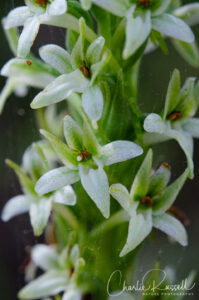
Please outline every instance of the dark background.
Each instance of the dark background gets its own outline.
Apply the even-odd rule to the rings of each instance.
[[[199,159],[198,155],[199,151],[199,141],[195,140],[195,152],[194,156],[195,168],[195,179],[187,182],[180,194],[177,201],[177,205],[184,210],[191,221],[191,225],[187,228],[189,237],[189,246],[184,248],[176,244],[172,244],[168,243],[166,236],[160,233],[156,233],[158,236],[158,243],[152,244],[146,243],[141,254],[140,270],[147,270],[155,259],[160,259],[162,268],[167,265],[172,265],[176,268],[177,276],[179,280],[187,276],[187,274],[194,268],[199,274],[199,236],[198,232],[199,222]],[[34,95],[35,91],[31,90],[26,98],[18,98],[13,95],[10,96],[3,113],[0,117],[0,210],[8,199],[20,193],[20,188],[13,171],[6,167],[4,162],[5,158],[10,158],[19,163],[21,162],[21,158],[24,151],[32,142],[39,139],[34,112],[30,109],[29,105]],[[26,245],[32,245],[38,241],[33,236],[28,216],[24,215],[13,219],[7,223],[0,222],[0,299],[5,300],[15,300],[17,292],[23,284],[23,275],[19,268],[23,263],[26,255],[25,248]],[[195,76],[199,79],[199,69],[194,69],[188,66],[180,57],[168,41],[169,49],[169,55],[166,56],[157,50],[150,54],[145,56],[142,63],[139,81],[140,87],[140,92],[139,97],[140,107],[143,112],[158,112],[162,109],[167,86],[172,70],[176,67],[180,70],[183,80],[189,76]],[[187,163],[184,155],[177,144],[172,141],[154,148],[156,157],[159,162],[166,160],[171,164],[174,177],[180,174]],[[34,46],[35,54],[39,45],[53,42],[62,45],[64,44],[64,30],[58,29],[55,30],[49,27],[42,27]],[[0,27],[0,67],[2,67],[12,56],[2,30]],[[23,1],[6,0],[1,2],[0,7],[0,19],[4,16],[13,8],[23,4]],[[197,278],[194,292],[194,296],[189,298],[199,300],[198,287],[198,278]],[[199,27],[195,26],[194,30],[196,34],[197,40],[199,40]],[[2,89],[5,82],[5,78],[1,77],[0,82],[0,89]]]

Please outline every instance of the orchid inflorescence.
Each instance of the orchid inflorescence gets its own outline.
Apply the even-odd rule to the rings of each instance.
[[[32,262],[46,273],[27,284],[19,293],[19,299],[37,299],[52,296],[63,300],[82,299],[83,295],[90,293],[94,295],[101,293],[101,299],[106,299],[103,274],[105,266],[110,271],[119,264],[114,262],[119,255],[129,263],[131,256],[125,256],[137,248],[151,232],[154,227],[164,232],[171,238],[183,246],[188,244],[186,229],[177,215],[172,214],[172,206],[187,179],[194,177],[193,148],[193,138],[199,138],[199,120],[194,117],[199,105],[199,84],[196,78],[188,78],[181,88],[180,72],[175,68],[169,83],[163,111],[159,114],[153,113],[146,115],[140,111],[137,103],[138,75],[141,58],[158,46],[164,52],[168,52],[165,38],[169,37],[179,53],[190,64],[195,67],[199,67],[199,50],[190,26],[196,25],[199,14],[199,3],[192,3],[182,6],[181,1],[165,0],[86,0],[77,1],[64,0],[25,0],[25,5],[14,9],[1,21],[11,49],[15,57],[8,61],[1,70],[1,75],[7,77],[7,81],[0,95],[0,111],[2,112],[7,99],[13,91],[20,97],[27,95],[29,86],[40,90],[29,105],[35,110],[42,128],[40,132],[44,139],[34,142],[24,153],[21,166],[8,159],[6,163],[14,169],[19,179],[23,194],[12,197],[6,204],[2,213],[2,220],[7,221],[20,214],[29,212],[33,233],[38,236],[45,232],[46,242],[51,245],[36,245],[32,250]],[[153,144],[175,139],[186,155],[187,166],[184,172],[176,179],[171,181],[171,168],[165,161],[156,169],[156,157],[153,158]],[[30,52],[41,25],[55,26],[66,29],[66,49],[54,44],[44,45],[39,50],[39,58]],[[48,229],[53,226],[53,237],[49,238]],[[24,27],[19,35],[19,27]],[[62,102],[58,110],[58,102]]]

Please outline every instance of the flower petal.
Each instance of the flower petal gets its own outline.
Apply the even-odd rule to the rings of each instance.
[[[182,175],[178,178],[171,184],[165,189],[162,195],[158,200],[156,204],[154,204],[153,209],[153,214],[156,215],[160,215],[162,214],[170,208],[177,197],[185,182],[189,173],[189,171],[187,168]]]
[[[148,236],[152,229],[152,219],[151,210],[149,210],[144,213],[138,213],[137,215],[135,211],[130,220],[128,232],[127,242],[126,243],[120,254],[121,257],[125,255],[134,249]]]
[[[183,246],[187,246],[188,245],[187,234],[185,229],[181,222],[172,216],[168,214],[164,214],[160,216],[153,217],[153,226],[158,229],[164,232],[168,235],[170,236],[178,242]]]
[[[35,199],[30,205],[30,216],[31,224],[33,228],[35,236],[38,236],[42,234],[44,229],[47,224],[50,215],[52,199],[50,198],[42,198],[40,199]]]
[[[124,59],[126,59],[129,57],[138,50],[138,49],[145,41],[149,35],[151,30],[151,17],[149,9],[145,12],[144,12],[139,15],[134,16],[135,9],[135,5],[133,5],[129,11],[128,11],[126,16],[127,20],[126,31],[126,40],[124,49],[123,54]]]
[[[100,36],[92,43],[89,46],[86,53],[86,58],[87,60],[91,65],[97,63],[100,59],[102,52],[102,51],[104,47],[105,41],[104,37]]]
[[[178,18],[169,14],[163,14],[159,16],[152,18],[152,27],[159,32],[166,35],[180,40],[185,42],[192,43],[194,40],[194,35],[190,28],[185,22]]]
[[[61,47],[56,45],[51,44],[43,46],[39,50],[39,54],[42,59],[48,64],[57,70],[62,74],[69,73],[73,71],[72,66],[70,60],[71,62],[70,54],[65,50]]]
[[[174,46],[179,53],[184,59],[187,63],[196,68],[198,68],[199,66],[199,49],[197,44],[195,43],[197,42],[189,43],[184,42],[177,40],[172,40]]]
[[[160,15],[165,11],[166,11],[169,6],[171,2],[171,0],[159,0],[161,1],[157,1],[157,6],[155,5],[154,11],[152,8],[151,12],[152,10],[152,16],[155,16]]]
[[[98,169],[92,169],[88,167],[81,164],[79,166],[79,173],[81,180],[82,185],[88,194],[95,203],[105,218],[108,218],[110,214],[110,199],[109,190],[108,179],[106,174],[103,169],[99,167]]]
[[[39,277],[27,285],[19,292],[18,297],[21,299],[31,299],[29,300],[36,299],[42,297],[50,296],[55,295],[65,290],[68,284],[69,280],[67,276],[67,272],[65,270],[63,271],[50,271]]]
[[[61,101],[65,99],[73,92],[84,92],[88,85],[88,81],[83,75],[80,70],[76,70],[73,72],[68,74],[64,74],[55,79],[52,83],[48,85],[45,89],[34,98],[32,104],[31,102],[31,107],[35,109],[38,108],[50,105]]]
[[[50,5],[48,7],[48,13],[51,15],[61,15],[65,13],[67,9],[67,1],[65,0],[55,0],[53,1],[52,1]]]
[[[127,0],[119,1],[121,0],[92,0],[93,3],[99,6],[113,14],[117,15],[117,16],[121,17],[125,16],[126,12],[129,7],[129,1]]]
[[[199,138],[199,118],[192,118],[187,120],[182,124],[182,128],[187,132],[193,137],[195,138]]]
[[[31,252],[31,257],[34,263],[40,268],[45,271],[52,269],[60,268],[59,267],[59,257],[55,250],[52,246],[49,246],[41,244],[36,244],[38,245],[34,246]]]
[[[57,191],[54,195],[54,202],[66,205],[70,205],[72,206],[76,204],[77,198],[76,200],[76,195],[73,189],[70,185],[68,185],[63,188]]]
[[[75,288],[71,288],[66,291],[68,292],[65,292],[62,298],[62,300],[80,300],[82,299],[82,295],[80,291],[79,292],[77,288],[73,289]]]
[[[128,212],[130,205],[130,197],[129,193],[127,189],[124,185],[120,184],[112,184],[110,188],[110,193],[114,199],[116,199],[123,208]]]
[[[3,89],[0,94],[0,114],[2,113],[4,106],[8,97],[10,96],[14,89],[17,84],[17,81],[12,78],[9,78],[6,82],[6,83]]]
[[[33,15],[29,9],[25,6],[20,6],[22,7],[18,7],[12,10],[11,11],[5,19],[4,26],[5,29],[10,29],[8,28],[23,26],[27,19],[32,17]]]
[[[99,157],[102,161],[103,165],[109,165],[120,162],[128,160],[138,156],[142,154],[143,152],[142,148],[138,145],[132,142],[128,141],[116,141],[108,144],[102,147],[101,148]]]
[[[177,8],[173,13],[176,17],[178,17],[182,19],[191,26],[198,24],[199,14],[199,3],[189,3],[191,4],[184,5]]]
[[[79,179],[78,171],[69,169],[66,167],[61,167],[54,169],[44,174],[37,182],[35,186],[35,190],[38,194],[42,195],[52,191],[57,190],[67,185],[68,185],[72,184],[78,181]]]
[[[165,126],[164,122],[161,117],[158,114],[152,113],[145,118],[144,123],[144,128],[147,132],[152,133],[159,133],[161,134],[165,132]]]
[[[39,18],[36,16],[32,18],[30,18],[25,22],[24,27],[19,39],[18,43],[18,47],[17,51],[18,57],[20,57],[24,58],[29,54],[30,50],[39,30],[40,25]]]
[[[64,134],[66,141],[69,147],[73,149],[79,150],[83,150],[83,132],[79,125],[68,115],[63,119]]]
[[[10,220],[12,218],[18,215],[28,212],[30,203],[29,198],[23,195],[19,195],[10,199],[5,205],[2,212],[1,217],[2,221],[6,222]]]
[[[95,85],[94,86],[88,87],[85,91],[82,96],[82,104],[85,111],[91,120],[98,121],[101,117],[103,109],[103,95],[99,87]]]
[[[169,165],[168,165],[165,163],[164,163],[160,165],[160,166],[153,174],[150,178],[150,182],[148,192],[148,194],[152,196],[156,196],[162,193],[163,190],[167,185],[170,179],[171,175],[171,171]]]

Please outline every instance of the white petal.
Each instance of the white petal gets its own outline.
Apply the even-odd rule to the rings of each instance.
[[[126,187],[121,184],[112,184],[110,188],[110,193],[114,199],[116,199],[123,208],[128,212],[128,210],[130,206],[130,196],[128,191]]]
[[[44,229],[47,224],[50,215],[51,209],[51,199],[47,198],[44,198],[40,199],[35,199],[35,201],[31,203],[30,208],[30,216],[31,224],[33,228],[34,232],[35,235],[38,236],[42,234]]]
[[[181,222],[172,216],[168,214],[163,214],[163,215],[155,217],[153,217],[153,226],[158,229],[164,232],[180,243],[182,246],[186,246],[188,245],[187,234],[185,229]]]
[[[165,11],[166,11],[169,6],[171,2],[171,0],[162,0],[160,1],[159,2],[159,7],[155,9],[152,13],[152,16],[156,16],[161,14]]]
[[[25,22],[28,18],[31,18],[33,14],[31,12],[26,6],[20,6],[22,7],[18,7],[12,10],[11,11],[5,19],[4,25],[5,29],[8,29],[14,27],[23,26]]]
[[[161,134],[165,132],[165,126],[164,122],[161,117],[158,114],[152,113],[148,115],[144,121],[144,128],[147,132],[152,133],[159,133]]]
[[[68,145],[71,149],[81,150],[84,148],[83,141],[83,132],[81,128],[77,123],[78,122],[74,121],[72,117],[68,115],[63,119],[64,135],[64,136]]]
[[[195,138],[199,138],[199,118],[192,118],[182,124],[182,128],[192,136]]]
[[[149,35],[151,30],[151,17],[149,9],[145,12],[141,14],[134,17],[135,5],[133,5],[129,11],[127,13],[126,18],[127,16],[126,35],[126,40],[124,49],[123,54],[124,59],[126,59],[138,50],[138,49],[145,41]]]
[[[78,181],[79,179],[78,171],[69,169],[66,167],[61,167],[52,170],[44,174],[37,182],[35,186],[35,189],[38,194],[45,194],[52,191],[59,189],[67,185],[73,184],[74,183]]]
[[[2,113],[4,106],[8,97],[10,96],[14,89],[17,84],[17,80],[16,82],[13,78],[9,78],[6,83],[3,89],[0,94],[0,114]]]
[[[40,57],[48,64],[57,70],[62,74],[69,73],[73,71],[70,61],[70,55],[67,51],[60,47],[56,45],[51,44],[41,47],[39,50]]]
[[[80,70],[76,70],[73,72],[68,74],[64,74],[60,76],[56,79],[50,84],[40,93],[34,98],[32,104],[31,102],[31,107],[35,109],[59,102],[65,99],[73,92],[83,92],[87,87],[89,83],[89,82],[82,74]]]
[[[23,30],[21,34],[18,42],[18,46],[17,53],[19,57],[25,58],[29,53],[35,39],[39,30],[40,22],[39,23],[39,19],[36,15],[36,17],[30,18],[25,22]]]
[[[45,271],[52,269],[60,268],[59,267],[59,257],[55,250],[52,246],[42,245],[44,244],[39,244],[35,246],[34,246],[31,252],[31,257],[34,263],[40,268]]]
[[[163,14],[160,16],[152,18],[152,28],[168,36],[181,40],[185,42],[192,43],[194,40],[194,36],[190,28],[185,22],[178,18],[169,14]]]
[[[143,152],[142,148],[138,145],[132,142],[128,141],[116,141],[108,144],[102,147],[100,151],[100,155],[99,157],[102,161],[103,165],[109,165],[127,160],[138,156],[142,154]]]
[[[72,206],[76,204],[77,198],[76,200],[76,195],[73,189],[73,188],[69,185],[61,189],[56,192],[54,196],[54,202],[66,205],[70,205]]]
[[[18,297],[21,299],[30,299],[28,300],[36,299],[42,297],[50,296],[55,295],[65,290],[68,284],[69,280],[67,276],[67,272],[65,270],[63,271],[50,271],[39,277],[27,285],[19,292]]]
[[[129,3],[128,0],[122,0],[124,1],[118,0],[92,0],[93,3],[101,7],[106,10],[107,10],[113,14],[114,14],[121,17],[125,16],[126,12],[129,7]]]
[[[79,289],[70,288],[72,289],[67,290],[67,292],[65,292],[62,298],[62,300],[80,300],[82,299],[82,295],[80,291],[77,290]]]
[[[79,168],[79,172],[81,180],[82,185],[88,194],[95,203],[100,210],[106,219],[107,218],[108,218],[110,214],[110,199],[109,190],[108,179],[106,174],[102,168],[99,168],[95,170],[81,164],[80,164]]]
[[[67,9],[67,0],[53,0],[51,4],[48,7],[48,13],[51,15],[61,15],[65,13]]]
[[[148,236],[152,229],[152,219],[151,210],[149,210],[145,212],[147,213],[138,213],[137,215],[135,211],[133,215],[132,216],[129,225],[127,241],[125,245],[120,254],[120,256],[124,256],[125,255],[134,249]]]
[[[103,47],[104,49],[105,39],[101,36],[92,42],[89,46],[86,53],[86,58],[89,62],[91,65],[97,63],[100,59],[102,53]]]
[[[183,6],[181,6],[174,11],[173,14],[177,17],[181,18],[182,19],[191,26],[198,24],[199,16],[199,3],[191,3]]]
[[[24,213],[28,212],[29,208],[30,201],[29,200],[26,196],[22,195],[19,195],[12,198],[6,203],[4,207],[1,215],[1,219],[5,222],[10,220],[11,218]]]
[[[85,111],[91,120],[98,121],[101,117],[103,109],[103,95],[99,87],[95,85],[95,86],[88,87],[85,91],[82,96],[82,104]]]

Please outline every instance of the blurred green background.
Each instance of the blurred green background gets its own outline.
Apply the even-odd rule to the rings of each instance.
[[[155,231],[155,233],[158,237],[158,243],[146,243],[140,255],[139,272],[141,273],[153,266],[154,260],[159,259],[162,267],[170,265],[175,267],[179,280],[183,278],[193,269],[199,271],[199,174],[199,141],[195,140],[195,152],[194,156],[195,166],[195,179],[192,181],[188,181],[178,197],[177,204],[187,215],[191,221],[191,225],[187,228],[189,236],[189,247],[183,248],[176,244],[168,243],[167,236]],[[13,171],[6,167],[4,163],[5,158],[10,158],[19,163],[23,153],[30,143],[39,139],[34,112],[30,109],[29,105],[34,95],[35,91],[31,90],[26,98],[18,98],[13,95],[10,97],[0,118],[0,210],[9,198],[20,193],[20,188]],[[1,239],[0,248],[0,299],[5,300],[13,300],[17,299],[16,293],[23,284],[23,274],[21,266],[23,265],[26,255],[25,248],[28,245],[33,245],[39,241],[33,236],[28,217],[23,215],[12,220],[5,224],[0,221],[0,235]],[[194,69],[188,66],[178,54],[168,41],[169,51],[169,55],[162,54],[158,49],[144,57],[141,67],[141,71],[139,79],[139,99],[140,107],[143,112],[159,112],[163,107],[165,95],[169,79],[174,68],[177,67],[181,72],[183,81],[187,76],[195,76],[199,79],[199,69]],[[184,155],[177,144],[172,141],[154,148],[157,163],[166,160],[172,167],[174,177],[180,174],[186,164],[186,160]],[[60,29],[55,30],[50,27],[42,27],[35,44],[34,49],[36,54],[38,45],[54,42],[63,45],[64,43],[64,31]],[[0,67],[2,67],[12,56],[5,38],[2,28],[0,28],[0,42],[1,46],[0,55]],[[0,3],[0,19],[4,16],[13,8],[23,4],[23,1],[7,0]],[[198,286],[198,278],[193,296],[184,299],[199,299]],[[193,28],[199,42],[199,25]],[[0,90],[4,86],[5,80],[2,76],[0,82]]]

